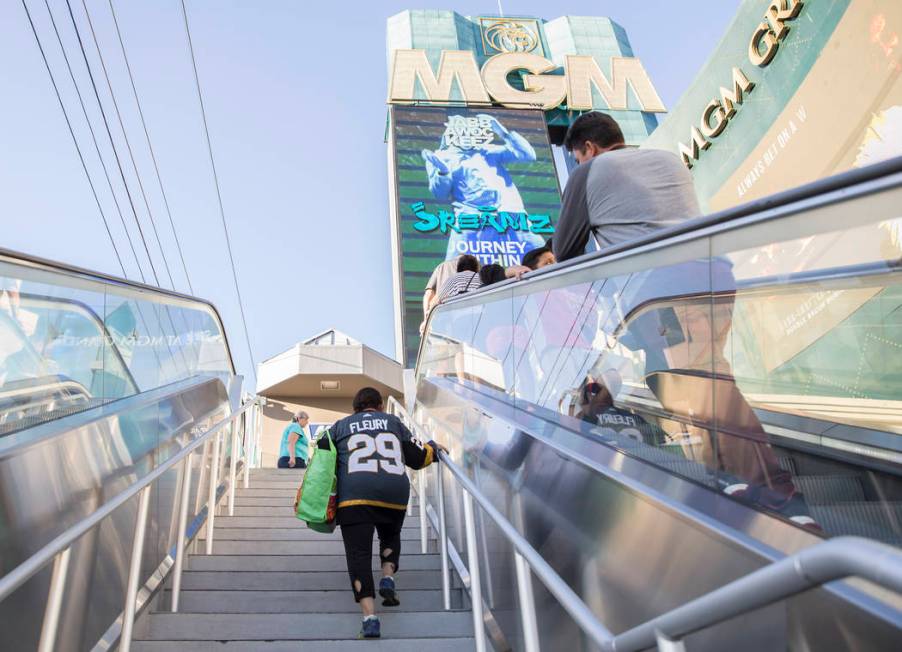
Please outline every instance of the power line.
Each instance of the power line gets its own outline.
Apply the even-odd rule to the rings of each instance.
[[[125,276],[125,269],[120,255],[94,185],[87,168],[85,161],[63,102],[57,85],[42,45],[39,38],[27,4],[22,0],[22,3],[52,85],[77,152],[81,164],[90,187],[104,225],[123,275]]]
[[[235,289],[238,300],[246,342],[251,360],[251,369],[256,383],[256,371],[253,351],[250,339],[239,285],[238,278],[222,201],[221,191],[215,164],[210,136],[195,57],[186,8],[184,0],[180,0],[184,23],[196,86],[197,94],[200,106],[203,124],[216,191],[221,219],[226,241],[231,267]]]
[[[117,17],[112,0],[108,0],[115,28],[120,45],[142,125],[159,186],[179,255],[190,293],[194,294],[193,288],[171,211],[167,196],[164,189],[159,168],[146,123],[138,93],[130,65]],[[86,14],[88,8],[85,6]]]
[[[137,212],[118,152],[110,128],[108,119],[99,94],[90,64],[88,60],[82,39],[75,20],[69,0],[66,2],[82,55],[89,77],[93,91],[98,103],[104,125],[109,139],[120,176],[123,181],[125,191],[147,256],[156,286],[160,285],[158,277]]]
[[[127,276],[123,263],[101,204],[70,120],[44,50],[25,0],[21,0],[36,41],[62,111],[85,174],[88,181],[121,269],[123,276]],[[91,133],[92,139],[118,212],[124,228],[125,223],[104,162],[81,96],[76,85],[76,89],[81,107]],[[126,228],[126,234],[129,244],[137,263],[137,255]],[[63,55],[68,69],[74,84],[74,77],[64,50]],[[50,17],[59,41],[59,35],[51,12]],[[139,265],[139,275],[143,276]]]
[[[122,117],[99,44],[90,15],[84,0],[81,1],[83,5],[96,51],[101,64],[102,70],[113,104],[117,118],[129,156],[152,228],[172,289],[176,288],[157,229],[150,205],[144,187]],[[67,1],[74,28],[78,31],[69,1]]]

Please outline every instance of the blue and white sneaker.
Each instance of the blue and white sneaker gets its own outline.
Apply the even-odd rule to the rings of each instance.
[[[395,583],[392,577],[384,577],[380,580],[379,589],[379,594],[383,599],[382,605],[392,607],[401,605],[395,589]]]
[[[362,622],[362,626],[358,636],[359,639],[367,639],[380,638],[381,636],[379,619],[375,616],[366,617]]]

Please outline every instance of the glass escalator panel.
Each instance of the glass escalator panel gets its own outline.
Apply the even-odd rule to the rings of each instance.
[[[902,537],[902,218],[873,215],[859,206],[844,212],[835,205],[812,209],[775,222],[762,221],[595,262],[467,297],[438,309],[431,320],[418,367],[418,379],[448,381],[513,404],[657,468],[702,485],[770,515],[823,535],[857,534],[900,545]]]
[[[83,273],[53,267],[6,255],[0,257],[0,436],[200,374],[217,375],[224,378],[234,372],[219,318],[208,304],[153,289],[136,287]]]

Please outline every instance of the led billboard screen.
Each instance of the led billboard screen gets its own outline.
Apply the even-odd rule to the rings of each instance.
[[[394,236],[399,270],[400,313],[402,320],[405,361],[410,366],[415,361],[419,338],[419,327],[423,319],[422,298],[428,278],[439,263],[466,253],[475,255],[483,263],[496,262],[507,266],[521,262],[523,254],[552,237],[560,206],[560,191],[543,111],[492,108],[392,106],[391,114],[396,211]]]

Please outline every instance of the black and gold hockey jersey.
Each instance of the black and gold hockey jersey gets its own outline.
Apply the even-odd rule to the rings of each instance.
[[[427,466],[435,459],[435,450],[431,443],[423,443],[416,439],[396,416],[381,412],[366,410],[338,420],[329,431],[337,451],[337,491],[338,509],[359,506],[366,506],[406,511],[410,489],[405,466],[417,469]]]

